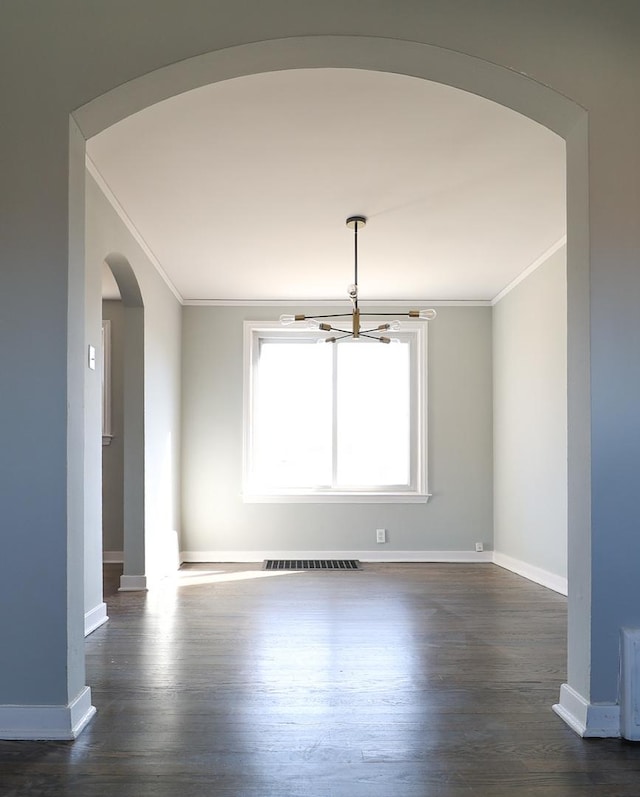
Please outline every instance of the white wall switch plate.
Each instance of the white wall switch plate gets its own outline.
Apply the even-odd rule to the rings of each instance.
[[[376,532],[376,542],[380,544],[381,543],[385,543],[386,541],[386,530],[384,529],[377,529]]]
[[[475,545],[475,551],[478,552],[483,552],[484,549],[483,544],[482,542],[476,542]]]

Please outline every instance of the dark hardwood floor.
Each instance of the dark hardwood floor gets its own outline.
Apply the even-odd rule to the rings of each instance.
[[[87,678],[98,714],[75,743],[0,742],[0,796],[5,797],[202,797],[596,797],[640,797],[640,746],[618,740],[580,740],[551,710],[565,676],[566,599],[492,565],[367,565],[357,572],[265,573],[257,565],[185,566],[176,580],[151,593],[117,593],[118,568],[107,566],[105,582],[110,621],[87,639]]]

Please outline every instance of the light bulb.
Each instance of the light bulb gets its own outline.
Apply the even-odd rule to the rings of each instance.
[[[306,320],[306,316],[303,314],[294,314],[296,315],[288,314],[281,314],[280,317],[280,323],[283,325],[289,325],[294,323],[298,321],[302,321]]]
[[[425,309],[421,310],[411,310],[406,314],[411,318],[419,318],[425,320],[431,320],[435,318],[437,314],[434,309]]]
[[[401,324],[399,320],[393,320],[393,321],[389,323],[388,328],[393,331],[397,331],[401,329]]]
[[[396,338],[391,338],[390,341],[391,344],[397,345],[401,343],[400,339]]]
[[[320,322],[316,319],[309,319],[307,325],[308,328],[312,330],[319,330],[320,328]]]
[[[348,288],[348,293],[349,297],[353,299],[357,298],[357,287],[355,284],[351,284]]]

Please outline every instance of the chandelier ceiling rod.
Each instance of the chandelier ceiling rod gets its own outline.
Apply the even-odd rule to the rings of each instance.
[[[361,216],[354,216],[348,218],[346,222],[347,227],[354,230],[354,280],[355,296],[353,300],[354,309],[358,310],[358,235],[359,225],[365,226],[366,222],[366,218]]]

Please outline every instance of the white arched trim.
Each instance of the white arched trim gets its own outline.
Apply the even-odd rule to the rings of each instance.
[[[569,581],[568,678],[570,689],[589,707],[591,647],[590,634],[591,598],[591,441],[589,230],[588,118],[586,110],[565,96],[516,71],[462,53],[422,43],[396,39],[350,36],[311,36],[269,40],[232,47],[194,57],[164,67],[118,86],[75,110],[71,120],[85,140],[134,113],[163,100],[201,86],[246,75],[300,68],[351,68],[396,73],[438,82],[481,96],[516,111],[554,131],[566,140],[567,152],[568,420],[568,488]],[[561,691],[561,715],[573,728],[572,705],[562,697],[570,693],[568,688]]]

